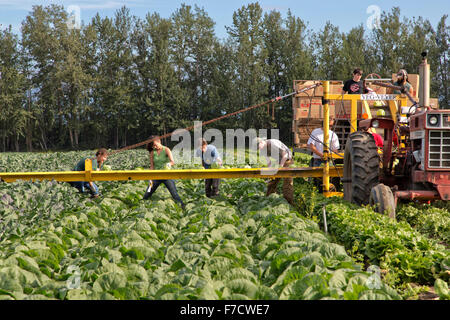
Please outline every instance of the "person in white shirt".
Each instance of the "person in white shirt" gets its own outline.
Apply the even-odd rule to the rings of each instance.
[[[323,162],[324,164],[323,154],[324,144],[323,146],[324,136],[323,128],[321,127],[313,130],[307,143],[308,148],[314,153],[310,161],[310,167],[320,167]],[[329,146],[332,151],[337,152],[339,148],[339,140],[337,135],[331,129],[334,124],[334,119],[330,119],[329,124]],[[319,192],[322,192],[322,184],[321,179],[313,178],[314,185],[318,188]],[[337,185],[335,187],[339,184],[339,181],[335,179],[332,182]]]
[[[284,144],[280,140],[274,139],[267,139],[257,138],[256,140],[259,152],[265,149],[265,154],[267,161],[267,165],[270,167],[272,164],[271,158],[276,160],[280,167],[289,167],[293,162],[293,158],[291,150]],[[284,198],[292,205],[294,205],[293,188],[293,178],[283,178],[283,185],[282,189]],[[277,186],[281,178],[275,178],[268,181],[266,196],[276,192]]]
[[[321,127],[313,130],[307,142],[308,149],[309,149],[313,152],[313,156],[310,162],[310,167],[318,167],[324,162],[323,158],[324,140],[324,135],[323,128]],[[336,152],[339,148],[339,140],[337,135],[331,129],[334,124],[334,119],[330,119],[329,124],[330,129],[329,132],[329,146],[332,151]]]

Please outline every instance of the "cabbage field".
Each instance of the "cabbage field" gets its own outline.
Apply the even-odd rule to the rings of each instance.
[[[67,183],[53,181],[0,183],[0,299],[120,299],[259,300],[293,299],[297,300],[322,299],[357,300],[449,299],[450,253],[448,245],[450,237],[450,205],[441,201],[432,205],[402,204],[396,222],[369,209],[357,207],[337,198],[327,199],[318,194],[307,179],[295,179],[296,207],[291,207],[279,193],[265,198],[266,182],[262,179],[221,179],[220,197],[213,199],[205,197],[203,180],[176,180],[178,191],[186,206],[184,211],[173,201],[167,189],[162,185],[148,202],[142,199],[148,181],[127,181],[97,182],[102,197],[91,200],[87,194],[81,194]],[[94,155],[93,151],[77,152],[29,153],[0,153],[0,171],[53,171],[70,170],[82,157]],[[106,163],[114,170],[147,167],[148,154],[145,150],[132,150],[111,156]],[[306,166],[309,156],[301,155],[296,158],[297,165]],[[324,233],[324,209],[326,214],[328,233]]]

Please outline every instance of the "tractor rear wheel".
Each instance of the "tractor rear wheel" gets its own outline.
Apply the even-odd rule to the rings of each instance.
[[[372,188],[370,195],[369,201],[369,205],[375,206],[375,211],[383,214],[387,214],[390,218],[395,219],[395,201],[394,196],[392,191],[389,187],[385,185],[380,183]]]
[[[344,158],[344,176],[343,180],[344,190],[344,197],[346,200],[359,205],[366,205],[369,203],[369,199],[372,188],[379,183],[379,164],[380,162],[376,145],[373,136],[369,133],[357,131],[350,134],[346,143]]]

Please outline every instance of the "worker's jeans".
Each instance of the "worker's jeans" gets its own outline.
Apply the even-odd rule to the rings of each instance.
[[[175,201],[179,202],[182,207],[184,207],[184,204],[177,192],[176,186],[174,180],[168,179],[166,180],[153,180],[153,183],[150,191],[146,191],[143,198],[145,200],[149,199],[159,186],[159,185],[163,183],[166,186],[170,193],[172,197]]]
[[[320,192],[324,191],[323,190],[322,182],[322,178],[309,178],[309,182],[312,179],[313,184],[317,189]],[[320,167],[324,162],[324,160],[322,159],[312,157],[310,161],[310,167]]]
[[[323,192],[323,178],[308,178],[311,183],[311,179],[313,183],[316,187],[319,192]],[[322,159],[315,158],[311,158],[310,163],[310,167],[320,167],[324,162],[324,160]],[[337,192],[337,188],[340,188],[340,178],[338,177],[334,177],[330,179],[331,184],[335,187],[335,188]]]
[[[310,163],[310,167],[320,167],[322,163],[324,163],[323,159],[316,158],[312,157],[314,158],[311,158]]]
[[[220,179],[205,179],[205,192],[207,197],[213,197],[218,195],[219,193],[219,187]]]
[[[89,184],[89,182],[79,181],[75,181],[77,182],[70,182],[71,185],[76,188],[82,193],[89,191],[92,195],[97,195],[99,194],[99,190],[95,183],[92,182],[92,183],[94,190],[92,190]]]
[[[283,180],[283,183],[282,190],[284,198],[292,205],[294,205],[294,197],[293,182],[293,178],[273,178],[275,179],[272,179],[268,182],[266,196],[276,192],[277,190],[277,186],[281,179]],[[291,160],[289,160],[285,162],[284,167],[288,167],[294,162]]]

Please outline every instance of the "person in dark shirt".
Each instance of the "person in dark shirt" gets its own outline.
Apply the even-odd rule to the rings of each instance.
[[[96,198],[100,196],[99,190],[97,186],[94,182],[90,181],[91,182],[83,181],[78,181],[74,182],[70,182],[71,185],[76,188],[82,193],[88,190],[91,194],[91,198]],[[96,171],[101,169],[108,156],[108,152],[105,148],[101,148],[96,152],[95,157],[91,158],[92,162],[92,170]],[[85,160],[88,158],[82,158],[77,164],[72,171],[85,171]]]
[[[346,81],[345,82],[343,87],[342,94],[359,94],[368,93],[369,91],[364,85],[363,81],[361,79],[363,72],[360,68],[356,68],[353,72],[353,78]]]
[[[195,153],[195,157],[201,157],[202,161],[202,165],[205,169],[209,169],[215,164],[222,166],[222,161],[217,150],[215,146],[207,143],[207,142],[204,138],[200,138],[197,143],[198,144],[198,148]],[[207,197],[211,198],[219,195],[219,189],[220,179],[216,179],[205,179],[205,192]]]

